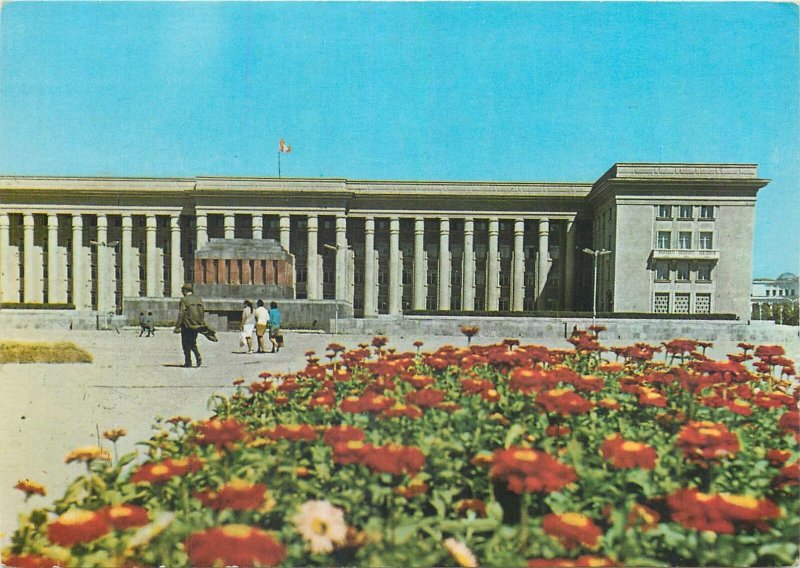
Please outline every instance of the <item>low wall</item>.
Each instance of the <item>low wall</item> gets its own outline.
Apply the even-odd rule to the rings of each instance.
[[[4,329],[60,329],[89,330],[102,329],[106,327],[105,316],[101,316],[96,312],[92,311],[32,309],[18,310],[0,309],[0,326]]]
[[[316,329],[330,332],[335,324],[337,306],[335,300],[281,300],[277,302],[282,315],[282,327],[289,329]],[[152,312],[156,326],[173,326],[177,318],[179,298],[129,298],[124,301],[124,314],[129,325],[137,325],[140,313]],[[239,328],[243,303],[239,300],[203,298],[206,315],[206,321],[212,328],[222,331]],[[339,301],[339,312],[342,317],[352,318],[352,305]]]
[[[459,326],[465,324],[473,324],[481,328],[477,337],[511,338],[515,337],[542,338],[569,337],[574,327],[585,329],[592,325],[592,319],[572,318],[523,318],[505,317],[501,318],[485,317],[466,319],[462,317],[434,316],[381,316],[376,318],[352,319],[340,322],[340,327],[345,333],[395,336],[460,335]],[[800,329],[796,326],[784,326],[762,321],[745,322],[733,321],[619,319],[599,319],[595,322],[608,328],[600,334],[601,340],[662,341],[683,337],[710,341],[742,341],[758,343],[799,341]]]

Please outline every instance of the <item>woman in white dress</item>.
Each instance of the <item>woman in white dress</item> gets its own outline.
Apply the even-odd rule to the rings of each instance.
[[[241,327],[242,337],[247,347],[247,353],[253,353],[253,342],[252,338],[255,327],[256,320],[253,305],[251,301],[245,299],[242,314],[242,323]]]

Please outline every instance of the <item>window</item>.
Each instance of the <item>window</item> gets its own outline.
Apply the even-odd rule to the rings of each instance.
[[[688,220],[693,219],[693,206],[689,205],[680,205],[679,208],[679,219],[684,219]]]
[[[711,250],[713,247],[713,232],[701,232],[699,235],[699,248],[705,250]]]
[[[654,313],[669,313],[669,293],[656,293],[654,296]]]
[[[678,242],[679,248],[684,250],[692,248],[692,236],[691,232],[679,232],[679,237]]]
[[[675,294],[674,313],[678,313],[683,314],[689,313],[690,299],[690,294],[686,293],[679,293]]]
[[[700,206],[700,219],[709,220],[714,219],[714,206]]]
[[[669,231],[658,231],[657,240],[657,248],[662,249],[670,249],[671,243],[671,235]]]
[[[667,262],[657,262],[655,268],[655,281],[669,281],[670,276],[669,265]]]
[[[696,294],[695,299],[695,313],[700,314],[706,314],[710,313],[711,309],[711,294]]]
[[[689,264],[686,262],[682,262],[677,264],[677,281],[689,281],[689,275],[690,273],[689,268]]]
[[[657,217],[660,219],[672,219],[672,205],[658,205]]]
[[[711,282],[711,265],[703,263],[698,265],[697,272],[697,282]]]

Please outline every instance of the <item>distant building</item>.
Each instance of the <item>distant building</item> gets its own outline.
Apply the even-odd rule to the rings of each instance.
[[[0,176],[0,303],[66,303],[104,313],[119,308],[127,297],[179,297],[181,282],[257,285],[266,272],[245,259],[194,258],[213,239],[273,239],[294,257],[294,289],[297,299],[337,299],[350,304],[357,318],[415,310],[556,311],[592,310],[593,260],[583,249],[611,251],[597,260],[598,311],[617,312],[696,314],[735,313],[742,319],[750,319],[751,260],[756,194],[769,181],[758,177],[754,164],[681,164],[618,163],[593,183],[505,182],[358,181],[341,179],[197,178],[97,178]]]
[[[753,280],[751,299],[753,316],[758,319],[775,319],[775,309],[784,307],[793,304],[797,304],[800,291],[800,278],[792,273],[787,272],[782,274],[775,279],[759,278]]]

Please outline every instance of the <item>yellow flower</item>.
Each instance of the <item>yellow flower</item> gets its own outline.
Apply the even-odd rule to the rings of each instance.
[[[298,512],[292,519],[298,531],[304,539],[308,541],[312,553],[328,553],[333,551],[335,545],[341,545],[345,543],[347,535],[347,528],[344,518],[344,513],[342,509],[335,507],[328,501],[312,500],[301,505]]]
[[[111,456],[107,451],[97,446],[87,446],[78,448],[69,452],[65,458],[65,462],[68,463],[75,461],[88,463],[95,460],[100,460],[111,461]]]
[[[445,548],[462,568],[475,568],[478,566],[477,561],[474,555],[465,544],[453,538],[448,538],[443,543]]]
[[[26,495],[26,499],[32,495],[37,494],[42,496],[46,496],[46,490],[44,486],[29,480],[30,479],[25,479],[20,481],[15,485],[15,489],[23,491]]]
[[[127,435],[127,431],[124,429],[112,429],[106,431],[102,434],[104,438],[112,442],[116,442],[118,439]]]

